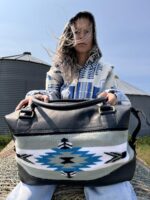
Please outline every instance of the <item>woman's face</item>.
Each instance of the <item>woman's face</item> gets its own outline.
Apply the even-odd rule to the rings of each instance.
[[[74,38],[75,46],[74,46],[77,53],[90,53],[88,52],[92,49],[93,45],[93,28],[91,22],[90,23],[89,19],[83,18],[81,18],[77,20],[74,25],[71,26],[71,27],[73,34]]]

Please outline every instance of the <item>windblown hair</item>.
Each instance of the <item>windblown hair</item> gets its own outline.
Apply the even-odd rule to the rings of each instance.
[[[68,23],[65,27],[63,32],[60,38],[57,49],[56,48],[56,53],[53,59],[53,66],[59,68],[59,69],[62,73],[63,77],[66,82],[70,82],[75,78],[78,76],[79,68],[79,66],[77,60],[76,52],[74,46],[74,40],[73,33],[71,28],[72,24],[73,26],[77,20],[81,18],[85,18],[89,20],[90,21],[92,25],[93,39],[93,47],[97,47],[96,34],[96,28],[94,16],[90,13],[86,11],[82,11],[84,12],[80,12],[70,19]],[[100,57],[103,55],[98,47],[99,57]]]

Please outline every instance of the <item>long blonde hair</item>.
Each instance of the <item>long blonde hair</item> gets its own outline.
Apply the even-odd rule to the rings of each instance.
[[[71,28],[72,24],[73,26],[77,20],[81,18],[85,18],[89,20],[90,21],[92,25],[93,37],[93,47],[97,46],[99,54],[99,57],[103,56],[100,50],[97,45],[96,36],[96,29],[94,17],[92,14],[86,11],[85,11],[77,13],[73,18],[70,19],[68,23],[65,27],[63,32],[60,38],[56,51],[56,53],[53,59],[53,66],[59,68],[62,73],[63,77],[66,82],[70,82],[78,75],[79,67],[74,46],[74,40],[73,33]]]

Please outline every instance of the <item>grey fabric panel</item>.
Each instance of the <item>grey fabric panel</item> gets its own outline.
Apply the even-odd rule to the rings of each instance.
[[[78,134],[68,134],[50,135],[22,137],[17,137],[16,140],[16,147],[22,149],[33,149],[31,150],[38,149],[47,149],[57,147],[59,143],[60,143],[62,138],[66,138],[74,145],[72,146],[83,147],[87,147],[106,146],[112,146],[121,144],[127,141],[128,135],[128,131],[126,130],[124,131],[112,131],[96,132],[80,133],[82,134],[76,133]],[[115,141],[114,139],[115,137]]]
[[[16,158],[17,162],[25,169],[25,171],[31,175],[40,178],[56,180],[68,180],[68,178],[60,174],[60,172],[52,171],[52,173],[48,170],[43,170],[35,168],[33,168],[31,164],[25,162],[18,158]],[[109,174],[110,173],[117,169],[123,165],[123,163],[119,164],[115,164],[114,162],[114,165],[112,165],[106,168],[99,169],[99,170],[79,172],[73,177],[71,178],[72,182],[74,180],[90,180],[99,178]],[[129,160],[128,162],[133,158],[134,154],[134,153],[130,146],[128,146]]]

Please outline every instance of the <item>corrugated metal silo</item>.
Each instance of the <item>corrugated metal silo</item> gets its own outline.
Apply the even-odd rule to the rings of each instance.
[[[1,57],[0,60],[0,134],[3,134],[8,133],[8,129],[4,119],[4,116],[9,113],[13,111],[20,100],[24,98],[26,93],[31,90],[38,89],[44,89],[45,87],[45,81],[46,73],[49,69],[50,67],[51,66],[36,58],[32,57],[30,52],[24,52],[23,54],[19,55],[5,57]]]

